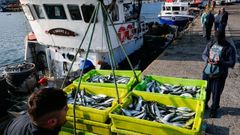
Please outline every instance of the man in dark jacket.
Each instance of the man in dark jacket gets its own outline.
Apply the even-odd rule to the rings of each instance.
[[[226,9],[223,7],[221,9],[220,25],[220,30],[225,36],[225,30],[228,20],[228,12],[224,10]]]
[[[224,34],[217,31],[215,35],[216,37],[216,42],[212,43],[212,42],[207,45],[202,55],[203,60],[207,63],[213,64],[218,66],[222,69],[218,76],[216,77],[212,77],[204,72],[203,70],[203,79],[208,81],[207,87],[206,90],[207,93],[206,98],[206,104],[205,102],[206,107],[204,108],[208,109],[208,102],[210,98],[210,97],[212,93],[212,103],[210,113],[210,117],[216,117],[216,112],[219,107],[220,101],[220,97],[224,88],[226,77],[227,79],[228,73],[228,69],[234,67],[236,59],[236,53],[235,49],[229,42],[225,40],[225,38]],[[217,61],[212,61],[209,56],[210,56],[210,52],[211,48],[214,44],[216,44],[223,47],[221,57],[216,60]]]
[[[9,123],[9,124],[5,130],[4,135],[58,135],[59,131],[61,130],[61,126],[65,123],[66,119],[66,114],[68,109],[67,104],[67,96],[65,92],[60,89],[52,88],[44,88],[35,92],[29,97],[28,102],[28,113],[25,115],[20,116]]]
[[[206,36],[207,40],[210,40],[211,38],[211,32],[214,21],[214,15],[213,15],[211,10],[209,10],[206,16],[205,26],[206,28]]]

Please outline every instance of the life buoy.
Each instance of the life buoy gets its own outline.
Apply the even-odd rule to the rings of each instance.
[[[132,39],[134,34],[133,33],[133,27],[130,23],[127,27],[128,35],[127,36],[128,40],[131,40]]]
[[[123,43],[125,40],[126,36],[125,32],[126,34],[126,28],[122,26],[121,26],[118,31],[118,37],[121,43]]]
[[[31,31],[28,35],[28,39],[29,41],[33,41],[37,40],[35,34],[32,32]]]

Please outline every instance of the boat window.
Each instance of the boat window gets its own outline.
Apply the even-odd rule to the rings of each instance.
[[[50,5],[44,4],[44,8],[49,19],[67,19],[64,9],[63,5]]]
[[[172,7],[172,10],[175,11],[179,11],[180,9],[180,7]]]
[[[119,21],[119,10],[118,5],[115,4],[115,6],[112,12],[112,20],[115,21]]]
[[[166,7],[166,10],[169,11],[171,10],[171,7]]]
[[[45,17],[42,9],[40,5],[36,5],[34,4],[33,6],[37,15],[39,19],[45,19]]]
[[[183,11],[187,11],[187,8],[185,7],[181,7],[182,12]]]
[[[95,8],[95,6],[91,4],[92,5],[87,5],[83,4],[81,7],[82,12],[83,16],[85,22],[89,23],[90,20],[92,15]]]
[[[181,7],[181,11],[184,11],[184,7]]]
[[[124,3],[123,5],[124,9],[124,13],[125,21],[129,21],[134,20],[138,18],[139,18],[139,12],[140,8],[139,5],[134,4],[130,3]]]
[[[26,16],[28,20],[33,21],[31,20],[35,20],[33,16],[30,8],[29,5],[22,5],[22,7]]]
[[[164,6],[163,9],[164,10],[166,10]]]
[[[78,5],[67,5],[70,15],[72,20],[82,20],[82,15],[81,17],[80,11]]]

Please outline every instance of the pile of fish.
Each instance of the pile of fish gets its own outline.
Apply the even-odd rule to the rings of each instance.
[[[180,96],[191,97],[198,98],[200,94],[201,87],[193,86],[186,86],[176,85],[166,84],[162,84],[155,80],[144,80],[147,82],[145,90],[147,92],[159,93],[164,94],[178,95]]]
[[[153,121],[180,127],[184,128],[191,129],[194,121],[195,113],[195,112],[190,109],[186,107],[182,107],[166,106],[166,105],[155,102],[149,101],[145,101],[141,98],[143,97],[138,97],[132,96],[132,103],[131,103],[125,108],[121,108],[120,112],[114,111],[113,114],[118,114],[131,117]]]
[[[87,78],[87,82],[102,83],[114,83],[114,76],[111,74],[106,76],[98,74],[97,74],[93,76],[88,79]],[[130,78],[128,77],[119,76],[115,76],[116,78],[116,83],[121,84],[127,84],[129,82]]]
[[[96,95],[85,92],[85,90],[81,90],[78,94],[77,92],[76,104],[81,106],[85,106],[98,109],[101,110],[105,110],[107,108],[112,106],[112,101],[113,103],[114,98],[108,96],[103,94]],[[76,90],[74,89],[71,94],[68,95],[68,104],[74,104],[74,99],[76,92]]]
[[[11,65],[5,68],[5,72],[20,72],[29,71],[27,70],[32,69],[36,66],[32,63],[20,63],[22,64]]]

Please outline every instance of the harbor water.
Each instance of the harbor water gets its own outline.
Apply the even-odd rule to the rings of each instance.
[[[24,39],[27,34],[31,31],[31,29],[27,20],[23,12],[0,12],[0,59],[0,68],[7,65],[19,62],[22,62],[24,59]]]

